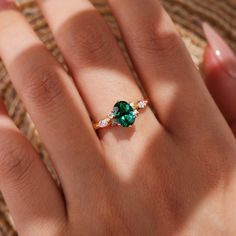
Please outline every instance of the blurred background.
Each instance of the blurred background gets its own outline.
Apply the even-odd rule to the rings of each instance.
[[[194,62],[198,66],[201,64],[206,43],[202,28],[201,23],[205,21],[209,23],[218,31],[236,53],[236,0],[162,0],[163,5],[169,13],[174,21],[178,30],[191,54]],[[47,154],[31,120],[24,107],[11,84],[9,77],[1,61],[0,62],[0,91],[10,115],[21,130],[32,143],[39,152],[43,160],[44,160],[53,176],[55,176],[48,160]],[[57,47],[46,22],[34,1],[30,0],[16,0],[19,6],[19,10],[25,15],[29,22],[50,51],[65,67],[64,60]],[[2,195],[0,193],[0,236],[13,236],[17,235],[14,230],[14,226],[7,208],[4,202]],[[127,57],[124,46],[114,19],[111,14],[109,9],[105,3],[105,0],[92,0],[110,26],[125,55]],[[68,0],[68,5],[70,1]]]

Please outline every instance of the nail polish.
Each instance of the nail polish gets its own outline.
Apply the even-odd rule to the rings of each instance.
[[[227,74],[229,74],[229,76],[236,79],[236,57],[234,53],[231,49],[219,34],[207,23],[203,23],[203,28],[208,42],[210,47],[211,47],[214,52],[216,57],[222,65],[222,66]]]
[[[0,9],[8,7],[13,5],[14,3],[14,1],[12,0],[0,0]]]

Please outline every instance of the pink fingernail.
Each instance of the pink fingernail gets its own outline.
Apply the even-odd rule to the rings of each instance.
[[[13,0],[0,0],[0,9],[3,8],[11,6],[14,2]]]
[[[234,53],[231,49],[219,34],[207,23],[203,23],[203,28],[208,42],[210,46],[214,52],[217,59],[219,60],[223,67],[226,72],[227,73],[232,77],[236,79],[236,57]]]

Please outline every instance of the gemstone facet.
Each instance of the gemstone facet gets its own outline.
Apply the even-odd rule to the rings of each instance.
[[[135,121],[136,117],[135,111],[130,104],[124,101],[119,101],[121,102],[117,102],[114,106],[113,112],[116,123],[124,127],[129,127],[133,125]]]

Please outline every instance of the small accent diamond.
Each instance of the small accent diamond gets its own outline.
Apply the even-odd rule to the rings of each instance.
[[[147,101],[140,101],[138,105],[140,109],[144,109],[147,105]]]
[[[108,126],[109,122],[109,120],[107,119],[103,119],[105,120],[101,120],[99,123],[99,127],[101,128],[105,128],[104,127]]]

